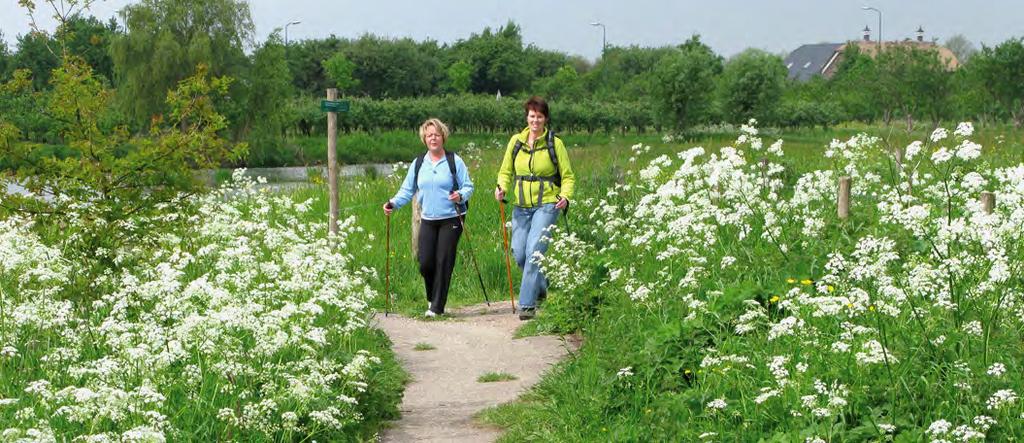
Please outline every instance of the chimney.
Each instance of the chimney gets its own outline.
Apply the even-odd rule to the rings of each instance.
[[[866,26],[863,30],[863,37],[864,41],[871,41],[870,30],[871,32],[870,27]]]
[[[923,27],[919,26],[918,30],[916,31],[917,37],[917,41],[920,42],[924,42],[924,32]]]

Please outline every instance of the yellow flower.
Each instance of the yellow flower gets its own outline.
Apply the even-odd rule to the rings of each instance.
[[[685,369],[684,372],[684,374],[690,374],[692,373],[691,370],[687,369]]]
[[[787,283],[792,284],[796,283],[798,281],[794,278],[787,278],[786,281]]]
[[[812,280],[808,279],[804,279],[800,281],[801,284],[806,285],[810,285],[814,282]]]
[[[777,303],[780,299],[780,297],[776,295],[777,296],[772,296],[769,301],[771,303]]]
[[[851,303],[849,303],[848,302],[847,307],[852,309],[855,306]]]
[[[832,285],[828,285],[827,287],[827,291],[829,292],[833,292],[834,291],[834,287]]]
[[[872,304],[870,307],[869,305],[869,310],[871,311],[875,311],[875,308]]]

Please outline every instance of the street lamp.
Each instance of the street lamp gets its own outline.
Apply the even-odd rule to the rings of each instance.
[[[606,47],[606,26],[603,24],[599,22],[593,22],[589,24],[592,26],[600,26],[602,29],[602,57],[603,59],[605,53]]]
[[[863,6],[861,10],[868,10],[875,11],[878,15],[878,43],[879,53],[881,52],[883,39],[882,36],[882,13],[879,9],[872,7],[867,6]]]
[[[294,21],[287,23],[284,27],[284,31],[285,40],[284,42],[286,47],[288,44],[288,26],[293,25],[297,25],[301,23],[300,21]]]

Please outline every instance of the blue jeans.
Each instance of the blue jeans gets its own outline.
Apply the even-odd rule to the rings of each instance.
[[[516,206],[513,211],[512,223],[512,253],[517,264],[523,272],[519,296],[519,307],[524,308],[535,307],[538,295],[547,289],[547,281],[533,257],[535,253],[545,254],[551,236],[549,227],[555,223],[560,212],[553,202],[536,207],[526,208]]]

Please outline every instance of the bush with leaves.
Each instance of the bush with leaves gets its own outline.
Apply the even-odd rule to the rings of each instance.
[[[74,153],[66,158],[36,157],[36,144],[0,142],[0,155],[21,166],[8,178],[20,183],[31,192],[27,195],[3,195],[0,204],[3,211],[34,215],[37,228],[61,230],[68,226],[67,220],[74,217],[85,230],[66,232],[68,244],[89,255],[99,250],[108,250],[125,242],[144,238],[149,227],[132,221],[133,217],[180,210],[185,203],[181,196],[196,193],[203,185],[196,176],[195,169],[219,166],[222,162],[239,158],[247,150],[244,144],[232,145],[218,134],[226,128],[226,119],[213,108],[213,95],[225,93],[231,80],[227,78],[208,78],[205,66],[199,66],[195,75],[179,83],[177,89],[167,94],[167,103],[172,111],[164,118],[155,119],[148,135],[131,135],[125,126],[105,126],[104,121],[111,111],[114,93],[93,76],[91,67],[79,58],[69,57],[52,74],[52,89],[46,96],[45,116],[52,121],[62,139]],[[23,84],[9,83],[5,88],[18,90],[25,95],[34,93]],[[7,121],[4,132],[9,135],[15,126]]]

